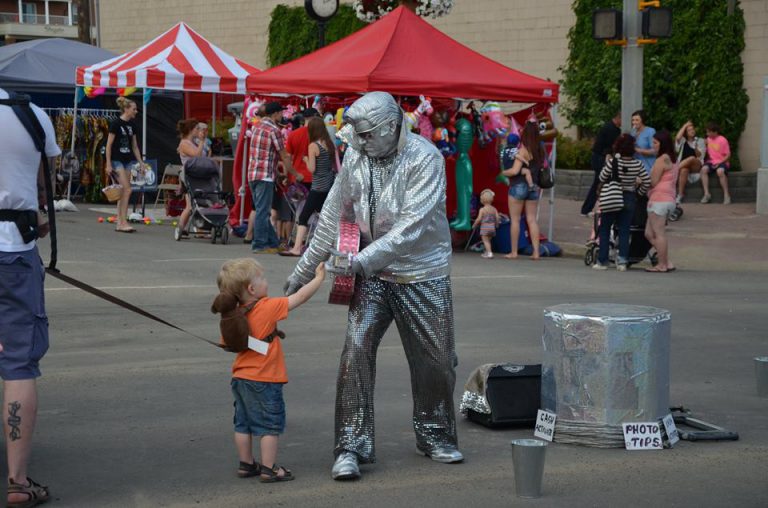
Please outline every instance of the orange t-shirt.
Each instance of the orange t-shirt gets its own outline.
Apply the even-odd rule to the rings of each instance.
[[[276,338],[270,343],[266,356],[249,349],[245,351],[238,353],[232,367],[232,375],[236,378],[262,382],[283,383],[288,382],[281,342],[280,338]],[[288,297],[273,298],[265,297],[258,301],[251,311],[247,314],[249,325],[250,335],[255,338],[262,338],[267,336],[275,327],[278,321],[286,319],[288,315]]]

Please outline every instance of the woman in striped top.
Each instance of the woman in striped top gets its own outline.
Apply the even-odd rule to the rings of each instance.
[[[279,254],[289,256],[300,256],[302,252],[303,242],[308,230],[307,223],[313,213],[320,212],[335,179],[335,175],[339,168],[335,168],[337,159],[335,152],[336,148],[322,119],[318,117],[311,117],[307,123],[310,144],[308,150],[308,156],[304,157],[309,171],[312,175],[312,182],[310,191],[298,220],[298,227],[295,242],[291,249]]]
[[[618,271],[626,271],[628,260],[631,222],[635,211],[637,195],[645,195],[650,186],[650,178],[641,161],[635,158],[635,138],[628,134],[622,134],[616,141],[614,145],[614,157],[618,157],[619,177],[623,192],[624,207],[619,211],[601,213],[599,231],[599,250],[597,263],[593,265],[594,269],[607,270],[610,231],[614,223],[618,223],[619,249],[616,264]],[[612,167],[614,158],[609,158],[598,177],[601,184],[608,182],[612,175]]]

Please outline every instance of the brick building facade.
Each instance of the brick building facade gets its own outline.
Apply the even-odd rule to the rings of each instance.
[[[575,20],[571,7],[572,0],[517,0],[512,8],[510,0],[457,0],[451,15],[437,20],[428,20],[445,33],[471,48],[506,65],[539,77],[559,80],[562,76],[558,70],[568,56],[567,33]],[[303,0],[231,0],[216,3],[200,0],[134,0],[127,2],[116,0],[100,0],[100,23],[101,44],[106,49],[122,53],[135,48],[166,30],[181,19],[226,51],[259,68],[266,68],[267,29],[271,12],[277,4],[304,5]],[[745,71],[744,84],[750,98],[746,128],[740,141],[740,157],[745,170],[754,171],[759,166],[764,76],[768,76],[768,0],[740,0],[746,19],[746,48],[742,56]]]

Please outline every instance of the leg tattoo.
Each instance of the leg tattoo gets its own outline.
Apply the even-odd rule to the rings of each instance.
[[[17,414],[21,407],[21,405],[18,401],[14,401],[8,404],[9,414],[7,422],[10,429],[9,433],[9,437],[11,441],[15,441],[21,438],[21,431],[20,427],[21,421],[21,417]]]

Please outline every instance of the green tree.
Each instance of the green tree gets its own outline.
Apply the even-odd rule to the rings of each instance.
[[[746,120],[748,97],[743,86],[743,65],[740,55],[744,48],[745,25],[743,12],[737,5],[732,16],[727,14],[728,0],[665,0],[664,5],[673,9],[673,36],[644,47],[644,107],[649,117],[648,124],[658,129],[665,128],[674,132],[690,118],[703,134],[705,124],[711,120],[719,123],[735,154],[739,137],[743,131]],[[591,18],[593,10],[599,7],[623,8],[621,0],[575,0],[572,6],[577,19],[568,36],[570,53],[565,66],[561,68],[564,77],[561,82],[568,101],[562,106],[566,118],[583,132],[592,133],[621,106],[621,49],[591,39]]]
[[[316,22],[309,18],[303,6],[291,7],[280,4],[273,9],[268,31],[267,61],[270,67],[282,64],[310,53],[316,50],[318,46],[318,27]],[[326,25],[325,38],[326,44],[330,44],[347,36],[366,26],[365,22],[358,20],[350,5],[341,4],[337,13]]]

